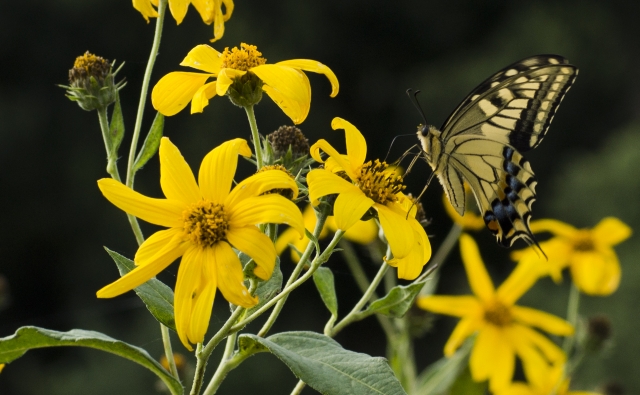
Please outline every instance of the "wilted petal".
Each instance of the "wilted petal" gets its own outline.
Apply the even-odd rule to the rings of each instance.
[[[360,167],[364,162],[366,157],[367,149],[366,141],[364,137],[356,127],[342,118],[337,117],[332,120],[332,127],[334,130],[339,129],[344,129],[345,132],[347,155],[352,168]]]
[[[200,168],[198,177],[200,189],[203,197],[214,203],[220,204],[224,202],[229,193],[236,170],[239,154],[247,157],[251,157],[251,151],[246,140],[238,138],[226,142],[215,148],[207,154],[203,160]]]
[[[161,176],[160,181],[163,192],[168,199],[180,201],[186,205],[199,201],[201,198],[201,194],[192,171],[178,149],[167,137],[162,137],[159,150]]]
[[[284,66],[264,64],[253,68],[250,70],[261,79],[264,83],[263,89],[269,96],[295,124],[302,123],[306,118],[310,109],[311,95],[311,89],[309,81],[306,75],[302,72],[293,68]]]
[[[325,65],[319,62],[314,60],[302,59],[293,59],[295,60],[290,60],[278,62],[277,65],[286,66],[307,71],[316,73],[323,74],[328,78],[331,84],[332,90],[330,96],[334,97],[338,94],[339,88],[339,83],[337,78],[331,69]]]
[[[226,242],[218,242],[213,247],[215,259],[218,284],[218,287],[226,300],[238,306],[247,307],[251,307],[258,303],[258,298],[250,295],[244,283],[244,277],[240,260]]]
[[[216,76],[220,70],[222,63],[222,54],[213,48],[207,45],[196,45],[187,55],[180,64],[180,65],[194,68],[208,73],[212,76]]]
[[[147,222],[167,227],[182,227],[183,224],[182,215],[185,206],[182,202],[175,200],[149,198],[112,179],[102,179],[98,181],[98,186],[105,197],[114,205],[124,211]]]
[[[213,75],[209,74],[184,72],[173,72],[166,75],[154,86],[151,97],[153,106],[156,110],[166,116],[172,116],[176,114],[186,107],[196,93],[205,83],[208,78]]]

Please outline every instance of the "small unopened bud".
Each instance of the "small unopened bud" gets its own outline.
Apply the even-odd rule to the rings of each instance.
[[[113,64],[103,58],[90,53],[87,51],[84,55],[77,57],[75,62],[73,68],[69,70],[69,86],[60,85],[67,90],[67,96],[71,101],[76,101],[82,109],[89,111],[106,107],[116,101],[117,91],[124,86],[123,81],[116,83],[113,81],[118,70],[113,73],[112,68]]]
[[[604,316],[594,316],[589,319],[588,324],[588,330],[585,342],[585,349],[590,352],[597,352],[601,350],[605,344],[611,337],[611,323],[608,317]]]
[[[275,158],[283,158],[290,150],[294,160],[309,154],[310,147],[307,139],[299,128],[292,126],[280,126],[277,130],[267,135],[267,139],[271,144]]]
[[[601,391],[603,395],[624,395],[625,393],[624,387],[619,383],[615,382],[610,382],[606,384],[605,384],[602,389]]]

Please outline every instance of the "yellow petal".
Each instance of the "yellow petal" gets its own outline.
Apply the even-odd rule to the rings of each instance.
[[[198,201],[202,198],[193,173],[178,149],[167,137],[162,137],[159,150],[161,179],[160,180],[161,186],[164,194],[168,199],[183,202],[185,206]]]
[[[601,220],[593,229],[593,239],[600,245],[612,246],[618,244],[631,236],[632,232],[630,227],[618,219],[613,217],[608,217]]]
[[[511,311],[513,318],[518,321],[527,325],[539,328],[549,333],[564,336],[572,335],[574,332],[573,326],[563,319],[551,314],[538,310],[521,306],[512,306]]]
[[[338,228],[345,231],[352,227],[355,223],[359,221],[362,217],[373,205],[374,201],[366,196],[359,188],[355,187],[344,191],[337,196],[334,205],[334,217]]]
[[[217,287],[214,256],[211,248],[199,249],[199,254],[192,258],[199,260],[200,269],[197,288],[191,290],[190,295],[193,300],[192,310],[189,328],[188,336],[191,343],[202,343],[206,334],[210,320]]]
[[[222,54],[213,48],[207,45],[198,45],[191,50],[179,65],[194,68],[208,73],[212,76],[216,76],[220,70],[222,63]]]
[[[316,73],[323,74],[328,78],[330,82],[332,87],[332,91],[329,97],[334,97],[338,94],[339,88],[339,83],[337,78],[331,69],[325,65],[319,62],[314,60],[304,59],[294,59],[292,60],[282,61],[277,63],[277,65],[292,67],[293,68]]]
[[[269,96],[295,124],[301,124],[306,118],[310,109],[311,97],[311,89],[309,81],[306,75],[302,72],[293,68],[284,66],[265,64],[253,68],[249,70],[259,77],[264,83],[263,89]]]
[[[174,305],[175,319],[177,332],[181,341],[186,348],[192,351],[191,343],[196,343],[195,339],[189,339],[190,326],[195,298],[192,296],[199,294],[199,285],[201,284],[203,273],[202,267],[203,263],[201,256],[203,249],[196,247],[192,247],[186,251],[180,263],[175,288]],[[215,271],[212,276],[215,283]]]
[[[359,177],[356,171],[356,166],[354,166],[349,162],[348,157],[340,154],[324,139],[320,139],[310,147],[310,153],[313,159],[320,163],[324,162],[322,159],[320,152],[321,150],[328,154],[330,158],[336,163],[331,165],[327,170],[334,172],[340,170],[345,171],[351,180],[355,180]],[[327,162],[330,163],[329,159]]]
[[[553,363],[564,362],[566,359],[564,352],[554,343],[545,336],[527,326],[517,323],[512,325],[510,330],[514,332],[512,337],[513,341],[531,344],[542,353],[549,362]],[[519,349],[519,344],[514,344],[515,349]]]
[[[234,4],[233,0],[222,0],[222,4],[224,4],[225,8],[225,12],[223,16],[223,19],[225,22],[229,20],[233,12],[234,8]]]
[[[465,317],[457,324],[448,340],[447,341],[444,348],[444,356],[451,357],[467,338],[477,331],[480,327],[480,321],[473,318]]]
[[[275,266],[276,256],[276,251],[273,243],[270,238],[260,231],[254,226],[247,226],[242,228],[231,228],[227,233],[227,239],[234,248],[250,256],[255,262],[257,266],[254,270],[254,274],[263,280],[269,280]]]
[[[313,169],[307,175],[307,181],[309,189],[309,198],[312,205],[317,206],[319,203],[319,198],[331,194],[339,194],[351,190],[360,190],[357,187],[336,175],[323,169]]]
[[[530,228],[533,233],[550,232],[556,235],[568,238],[571,238],[577,232],[576,228],[570,225],[560,221],[552,219],[540,219],[542,220],[531,221]]]
[[[191,0],[191,3],[196,9],[204,23],[208,25],[213,22],[214,14],[214,8],[221,0]]]
[[[100,289],[97,293],[97,298],[109,298],[117,296],[139,286],[158,274],[178,258],[183,255],[186,249],[185,243],[181,243],[180,238],[174,238],[159,251],[145,264],[137,267],[116,281]]]
[[[118,208],[143,220],[150,223],[167,227],[182,227],[183,224],[182,215],[185,205],[180,201],[165,199],[156,199],[147,197],[112,179],[102,179],[98,181],[98,186],[105,197]]]
[[[411,250],[404,258],[393,258],[386,261],[389,265],[398,269],[397,275],[399,279],[413,280],[419,276],[426,261],[423,259],[423,255],[420,249],[416,248]]]
[[[403,215],[399,215],[388,207],[377,203],[372,206],[377,210],[381,227],[384,233],[394,258],[402,258],[408,255],[412,248],[415,248],[415,242],[414,231],[409,222]]]
[[[518,331],[511,328],[507,333],[509,340],[515,347],[516,353],[521,360],[527,380],[534,388],[546,388],[549,381],[549,371],[548,362],[539,351],[530,342],[523,342],[518,339]]]
[[[250,197],[254,197],[275,189],[290,189],[293,193],[293,199],[297,198],[298,194],[298,187],[294,179],[289,175],[283,171],[274,169],[260,172],[253,175],[247,178],[236,185],[227,197],[224,204],[227,206],[233,206],[239,202]]]
[[[244,277],[241,262],[231,248],[226,242],[220,242],[215,244],[213,248],[214,252],[218,283],[218,287],[226,300],[233,304],[244,307],[251,307],[258,303],[258,298],[250,295],[244,283]]]
[[[157,18],[158,16],[157,11],[154,9],[149,0],[133,0],[133,7],[140,12],[147,22],[149,24],[149,18]]]
[[[334,130],[339,129],[344,129],[345,133],[347,154],[350,163],[353,168],[362,166],[365,160],[367,152],[367,147],[365,138],[357,128],[349,122],[336,116],[332,121],[331,125]]]
[[[141,266],[148,264],[153,260],[154,256],[166,247],[170,243],[174,243],[173,239],[182,237],[184,231],[180,228],[171,228],[169,229],[159,231],[153,234],[142,243],[138,249],[135,255],[134,261],[136,265]]]
[[[345,232],[344,237],[345,239],[359,244],[366,245],[370,243],[377,238],[378,232],[378,226],[374,220],[368,220],[366,221],[358,221],[351,227]],[[335,217],[329,217],[333,219]]]
[[[527,291],[536,283],[541,274],[539,262],[534,259],[522,259],[510,275],[498,288],[496,292],[499,300],[506,305],[512,305]]]
[[[217,76],[216,93],[220,96],[224,96],[227,92],[234,79],[243,76],[247,71],[243,71],[226,68],[224,68],[219,71]]]
[[[251,151],[246,140],[238,138],[225,142],[208,153],[203,160],[200,168],[198,177],[201,194],[206,199],[212,202],[219,204],[223,203],[228,195],[235,175],[239,155],[247,157],[251,157]]]
[[[187,12],[188,7],[190,3],[190,0],[170,0],[168,5],[172,15],[176,21],[178,25],[182,22]]]
[[[214,42],[220,39],[224,35],[225,27],[224,23],[225,21],[224,16],[221,9],[220,0],[216,0],[216,6],[214,10],[214,14],[213,39],[210,39],[211,42]]]
[[[489,382],[489,386],[492,392],[495,393],[508,386],[512,381],[515,368],[515,352],[510,342],[501,340],[493,351],[494,355],[493,359],[486,361],[492,365],[493,371]]]
[[[415,233],[415,241],[416,245],[422,249],[422,255],[424,260],[423,264],[429,261],[430,257],[431,259],[432,250],[429,239],[425,231],[425,230],[415,218],[410,218],[409,221],[410,226],[412,227]]]
[[[482,260],[477,246],[473,238],[466,234],[460,235],[460,246],[462,257],[470,287],[476,296],[485,302],[489,302],[493,299],[495,292],[493,284],[490,277],[487,272]]]
[[[481,318],[484,312],[484,309],[476,298],[472,296],[432,296],[420,296],[417,300],[417,306],[425,310],[431,311],[435,313],[444,314],[459,317],[470,317],[476,319]]]
[[[153,89],[151,97],[153,106],[156,110],[166,116],[173,116],[185,108],[192,99],[194,95],[205,83],[211,74],[181,72],[172,72],[160,79]]]
[[[497,351],[501,349],[502,341],[501,332],[492,325],[485,325],[476,337],[474,345],[472,349],[469,361],[469,366],[473,380],[479,382],[488,380],[495,369],[494,364],[495,359],[503,360],[497,355]]]
[[[208,83],[199,88],[194,95],[191,102],[191,114],[197,113],[201,113],[208,104],[210,99],[216,95],[216,81]]]
[[[611,248],[599,251],[575,253],[571,260],[570,268],[573,281],[581,291],[587,294],[595,296],[604,296],[609,295],[614,292],[618,288],[621,276],[621,268],[616,254]]]
[[[291,201],[277,194],[266,195],[248,198],[238,202],[231,207],[228,207],[229,225],[232,228],[243,228],[249,225],[254,225],[266,223],[287,224],[297,230],[301,238],[305,233],[302,215],[298,207]]]

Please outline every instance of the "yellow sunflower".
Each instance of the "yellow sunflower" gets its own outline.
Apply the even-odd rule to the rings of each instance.
[[[224,33],[224,22],[228,21],[232,14],[234,7],[233,0],[168,0],[168,5],[172,15],[178,24],[182,22],[188,10],[189,4],[193,4],[200,15],[204,23],[208,25],[214,23],[214,37],[211,41],[213,42],[221,38]],[[148,23],[150,18],[157,18],[158,14],[154,6],[158,8],[158,0],[132,0],[134,8],[139,11]],[[223,4],[225,8],[224,14],[222,8]]]
[[[416,278],[431,255],[431,247],[425,231],[415,218],[417,207],[401,192],[404,188],[401,177],[384,162],[372,161],[365,162],[367,148],[365,139],[355,126],[341,118],[333,118],[332,129],[345,129],[347,148],[347,155],[340,155],[329,143],[322,139],[315,143],[310,150],[312,157],[317,161],[325,164],[325,168],[310,171],[307,176],[310,200],[313,205],[317,205],[319,198],[327,195],[338,194],[334,206],[334,214],[337,228],[346,231],[356,224],[371,209],[375,210],[393,255],[386,263],[398,268],[398,277],[411,280]],[[328,154],[329,158],[325,162],[320,155],[321,150]]]
[[[587,391],[569,391],[570,379],[564,377],[564,368],[563,364],[552,365],[544,364],[539,366],[537,371],[538,376],[534,379],[529,378],[529,383],[517,382],[513,382],[508,386],[496,392],[496,395],[588,395],[601,395],[600,393]]]
[[[578,229],[570,225],[557,220],[549,219],[533,221],[530,226],[532,233],[550,232],[556,236],[551,239],[540,243],[540,247],[548,255],[548,260],[539,256],[536,252],[527,249],[513,252],[512,258],[517,261],[536,261],[543,275],[549,275],[557,282],[561,282],[563,269],[569,266],[573,281],[581,292],[591,295],[604,296],[613,293],[618,287],[621,275],[621,269],[619,261],[613,247],[630,237],[632,229],[617,218],[607,217],[602,220],[592,229]]]
[[[274,170],[258,173],[244,180],[230,191],[237,165],[238,155],[251,156],[251,151],[245,139],[233,139],[212,150],[204,159],[201,165],[197,183],[191,170],[177,148],[166,137],[161,140],[159,152],[161,171],[161,186],[166,199],[157,199],[144,196],[113,179],[102,179],[98,181],[99,188],[108,200],[122,210],[148,222],[170,228],[155,233],[140,246],[135,256],[136,269],[98,291],[97,296],[101,298],[115,297],[144,283],[182,256],[176,283],[174,303],[176,327],[182,343],[191,350],[191,344],[201,343],[207,330],[216,289],[220,290],[225,299],[238,306],[249,307],[257,304],[257,299],[249,294],[244,282],[242,265],[233,249],[241,251],[252,257],[256,264],[254,274],[262,280],[269,279],[275,266],[276,254],[274,246],[269,238],[258,230],[256,223],[285,223],[295,228],[302,235],[304,231],[301,212],[291,201],[277,194],[260,195],[275,188],[291,189],[297,197],[298,189],[294,180],[282,171]]]
[[[310,240],[305,236],[301,240],[293,228],[288,228],[282,232],[275,243],[276,250],[278,254],[282,253],[290,244],[296,249],[291,248],[291,257],[294,262],[298,262],[300,256],[296,251],[304,252]],[[378,228],[374,220],[367,221],[359,221],[346,231],[343,237],[348,240],[356,243],[365,245],[371,243],[377,236],[378,232]],[[317,219],[313,207],[309,204],[302,212],[305,228],[312,233],[315,227]],[[326,237],[330,231],[334,232],[338,229],[333,216],[327,217],[327,219],[318,239],[322,239]]]
[[[462,234],[460,238],[460,250],[470,286],[475,296],[423,296],[418,298],[417,305],[422,308],[433,312],[455,316],[462,318],[451,335],[444,348],[444,356],[451,356],[470,335],[477,334],[470,358],[470,368],[473,379],[478,382],[489,380],[490,389],[494,392],[505,387],[511,382],[514,370],[516,354],[522,361],[525,372],[533,375],[540,365],[540,360],[546,363],[564,362],[565,356],[559,347],[531,327],[536,327],[556,335],[573,335],[573,327],[564,320],[542,311],[515,305],[515,302],[538,280],[538,272],[534,265],[519,265],[496,291],[482,261],[476,243],[468,234]]]
[[[282,61],[275,64],[266,64],[266,60],[255,46],[242,43],[239,50],[236,46],[230,51],[227,47],[222,54],[208,45],[199,45],[192,49],[182,62],[182,66],[191,67],[206,73],[172,72],[161,78],[154,88],[152,94],[152,101],[154,108],[166,116],[174,115],[183,109],[191,101],[191,113],[202,112],[204,108],[215,95],[224,96],[235,82],[247,83],[252,76],[256,76],[262,83],[262,89],[283,111],[297,125],[306,119],[310,108],[311,87],[305,71],[323,74],[328,78],[332,86],[331,97],[335,97],[339,89],[338,81],[334,73],[326,66],[316,60],[300,59]],[[215,81],[205,83],[210,77],[216,77]]]

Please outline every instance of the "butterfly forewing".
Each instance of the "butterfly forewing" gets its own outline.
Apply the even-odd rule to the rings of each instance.
[[[530,244],[536,244],[529,227],[531,207],[536,198],[535,191],[536,180],[528,162],[520,153],[536,147],[544,137],[560,103],[577,76],[577,68],[569,64],[565,58],[557,55],[538,55],[515,63],[499,71],[474,89],[452,113],[445,122],[440,135],[430,140],[430,146],[438,145],[443,154],[435,156],[427,151],[427,156],[447,194],[448,199],[460,214],[464,213],[464,197],[463,180],[468,183],[483,214],[486,225],[495,235],[500,245],[511,246],[516,239],[522,238]]]

